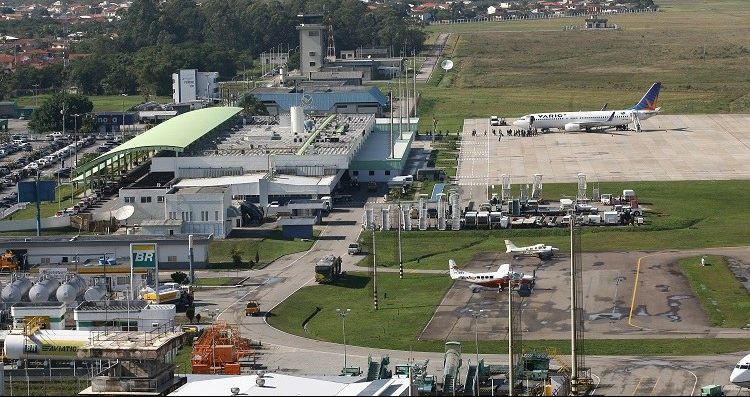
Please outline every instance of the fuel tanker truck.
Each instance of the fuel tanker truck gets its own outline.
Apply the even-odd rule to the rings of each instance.
[[[64,360],[72,360],[77,359],[77,353],[80,348],[90,343],[90,339],[101,332],[95,331],[57,330],[38,330],[29,336],[24,334],[23,330],[13,330],[6,336],[3,349],[3,354],[5,358],[12,359],[41,359]]]

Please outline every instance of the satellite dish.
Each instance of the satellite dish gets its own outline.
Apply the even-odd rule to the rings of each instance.
[[[451,60],[445,59],[441,64],[441,68],[447,71],[451,70],[454,66],[454,62]]]
[[[113,211],[113,216],[116,220],[121,221],[127,220],[130,217],[134,214],[134,207],[131,205],[126,205],[122,207],[117,209],[118,210]]]
[[[304,107],[308,107],[312,104],[313,100],[312,96],[306,93],[302,95],[301,102]]]

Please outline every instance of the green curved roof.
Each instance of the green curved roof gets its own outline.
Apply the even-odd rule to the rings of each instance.
[[[125,153],[148,150],[173,150],[180,153],[188,146],[223,123],[243,110],[239,107],[211,107],[192,111],[174,117],[144,132],[91,161],[79,167],[79,172],[85,172],[90,170],[99,171],[108,160],[118,158]],[[83,179],[80,175],[77,180]]]

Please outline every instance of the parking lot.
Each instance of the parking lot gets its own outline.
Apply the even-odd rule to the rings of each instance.
[[[700,254],[693,252],[678,252],[651,253],[639,252],[583,253],[583,304],[586,338],[632,338],[645,337],[654,338],[682,336],[687,337],[750,337],[750,330],[710,328],[706,315],[693,293],[686,279],[676,267],[677,258]],[[517,257],[503,253],[485,253],[477,255],[464,269],[473,272],[495,271],[502,263],[511,263],[514,270],[530,274],[536,269],[537,282],[532,295],[521,300],[523,339],[564,339],[570,336],[570,283],[569,256],[565,255],[542,262],[532,257]],[[499,293],[494,289],[483,289],[474,294],[468,283],[456,282],[449,290],[421,335],[422,339],[453,340],[471,340],[474,336],[474,322],[469,310],[485,310],[485,317],[478,320],[479,339],[498,340],[507,339],[507,293]],[[750,263],[750,249],[737,248],[720,251],[739,262]],[[639,258],[643,258],[640,269],[637,289],[634,294],[636,266]],[[634,306],[631,318],[631,302]]]
[[[11,133],[9,137],[10,141],[0,145],[0,213],[4,216],[9,215],[17,201],[16,185],[19,181],[32,180],[37,174],[42,178],[54,178],[66,183],[71,175],[76,158],[80,160],[86,153],[94,153],[106,151],[120,143],[122,139],[111,134],[99,136],[93,135],[80,135],[75,143],[72,135],[68,134],[64,135],[58,132],[50,134],[33,134]],[[83,211],[100,200],[100,196],[92,194],[75,203],[71,200],[68,212],[63,208],[59,215]],[[95,144],[100,141],[99,145]]]

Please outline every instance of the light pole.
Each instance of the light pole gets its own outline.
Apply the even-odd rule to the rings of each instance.
[[[41,85],[37,83],[32,85],[35,89],[34,90],[34,105],[36,109],[38,106],[37,99],[38,87]]]
[[[77,121],[78,117],[82,116],[84,114],[71,114],[74,118],[74,160],[73,169],[75,170],[77,167],[78,158],[77,153],[78,142],[77,133]]]
[[[478,319],[484,311],[483,309],[477,310],[469,309],[470,314],[474,318],[475,332],[476,354],[476,370],[475,374],[476,390],[475,390],[477,397],[479,394],[479,357],[478,334]]]
[[[121,115],[121,136],[122,142],[120,143],[124,143],[124,135],[125,115],[125,99],[128,95],[127,93],[123,93],[121,94],[122,98],[122,103],[123,111]]]
[[[346,370],[347,366],[347,346],[346,342],[345,323],[345,318],[351,311],[351,309],[338,309],[337,307],[336,312],[342,319],[342,330],[344,349],[344,366],[342,372]]]

